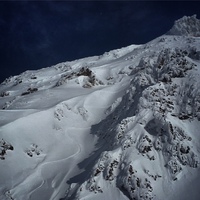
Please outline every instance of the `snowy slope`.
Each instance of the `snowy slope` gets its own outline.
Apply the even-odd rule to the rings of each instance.
[[[76,200],[102,200],[153,199],[160,200],[167,199],[172,200],[199,199],[198,193],[200,182],[200,55],[199,21],[193,16],[180,19],[168,33],[144,45],[133,45],[120,49],[107,52],[101,56],[96,56],[59,64],[51,67],[35,71],[27,71],[19,75],[6,79],[0,86],[0,195],[0,199],[31,200],[55,200],[59,199]],[[191,20],[196,24],[191,26]]]

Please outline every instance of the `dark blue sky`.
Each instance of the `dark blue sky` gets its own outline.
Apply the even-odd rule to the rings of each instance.
[[[169,30],[173,24],[174,20],[178,19],[185,15],[190,15],[197,14],[197,18],[200,18],[200,2],[196,1],[167,1],[93,1],[34,1],[0,1],[0,63],[1,67],[0,82],[12,75],[16,75],[27,70],[38,69],[56,64],[60,62],[67,61],[89,56],[98,55],[110,50],[134,44],[140,44],[145,43],[163,34]]]

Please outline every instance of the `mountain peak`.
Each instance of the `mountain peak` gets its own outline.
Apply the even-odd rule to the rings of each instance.
[[[167,34],[170,35],[175,35],[190,36],[199,37],[200,35],[200,20],[196,18],[196,15],[191,15],[193,16],[185,16],[175,21],[173,26]]]

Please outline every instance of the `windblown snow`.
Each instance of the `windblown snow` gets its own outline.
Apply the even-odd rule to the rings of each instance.
[[[19,75],[6,79],[0,86],[0,200],[7,200],[104,200],[137,200],[178,200],[199,199],[200,171],[200,39],[199,34],[200,22],[195,16],[181,18],[167,35],[163,35],[143,45],[133,45],[120,49],[107,52],[100,56],[89,57],[74,61],[61,63],[51,67],[35,71],[27,71]]]

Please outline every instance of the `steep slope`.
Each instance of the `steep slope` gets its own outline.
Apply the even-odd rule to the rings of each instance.
[[[133,45],[121,49],[108,52],[101,56],[97,56],[59,64],[54,66],[36,71],[28,71],[18,76],[8,78],[1,84],[0,115],[0,168],[0,199],[49,199],[55,200],[60,199],[98,199],[114,200],[141,199],[199,199],[198,192],[200,181],[200,90],[200,37],[196,34],[199,30],[199,21],[193,16],[184,18],[179,20],[179,30],[183,30],[186,25],[185,21],[194,20],[196,29],[190,27],[190,34],[184,34],[171,31],[176,29],[177,24],[170,30],[170,34],[164,35],[144,45]]]

